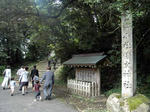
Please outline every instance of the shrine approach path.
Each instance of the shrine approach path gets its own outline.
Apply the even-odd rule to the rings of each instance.
[[[34,94],[31,89],[31,88],[29,89],[28,94],[27,93],[24,97],[19,90],[18,92],[18,88],[17,87],[14,95],[15,96],[10,96],[10,89],[2,90],[1,86],[0,89],[0,112],[77,112],[77,111],[73,106],[66,103],[62,101],[58,98],[54,96],[53,96],[51,100],[47,101],[43,100],[44,101],[36,101],[35,103],[34,98]],[[42,94],[42,91],[41,92]]]

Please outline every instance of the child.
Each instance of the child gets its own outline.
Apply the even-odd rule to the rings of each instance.
[[[38,99],[41,100],[41,98],[40,94],[41,96],[40,89],[41,86],[38,80],[36,80],[36,84],[34,85],[35,93],[35,100],[33,101],[37,101]]]
[[[33,89],[34,91],[34,86],[36,83],[36,81],[39,81],[39,77],[35,75],[34,76],[32,81],[33,85]]]
[[[16,86],[16,82],[12,76],[10,83],[11,95],[12,96],[13,96],[15,87]]]

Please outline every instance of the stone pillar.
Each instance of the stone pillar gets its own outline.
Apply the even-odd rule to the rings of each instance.
[[[135,44],[133,45],[134,49],[133,54],[134,52],[133,56],[133,60],[134,62],[133,63],[134,69],[133,73],[134,71],[134,83],[133,81],[134,85],[134,94],[136,92],[137,80],[137,72],[136,71],[137,67],[136,64],[137,66],[136,59],[137,59],[136,54],[136,41],[132,42]]]
[[[136,83],[134,75],[134,66],[133,49],[133,33],[132,28],[133,30],[132,25],[132,13],[129,12],[131,11],[127,11],[123,13],[121,19],[121,23],[122,39],[122,97],[129,98],[127,97],[132,97],[134,95],[135,89],[135,83]]]

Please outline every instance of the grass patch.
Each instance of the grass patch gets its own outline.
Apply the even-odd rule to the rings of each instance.
[[[17,78],[16,77],[16,75],[17,69],[13,69],[15,68],[11,69],[11,77]],[[4,78],[4,76],[0,76],[0,84],[1,84]]]
[[[83,111],[85,112],[108,112],[110,111],[104,110],[92,109],[88,110]]]
[[[150,99],[150,93],[144,93],[144,95]],[[150,90],[149,89],[149,91],[150,91]]]
[[[76,94],[72,94],[72,97],[79,99],[83,101],[91,103],[95,103],[97,98],[95,97],[91,98],[93,97],[84,97]]]
[[[79,95],[74,94],[70,95],[70,96],[68,100],[68,101],[72,103],[69,103],[75,105],[77,109],[81,112],[108,112],[106,109],[105,103],[106,99],[102,97],[100,97],[90,98],[81,96]]]
[[[65,82],[67,82],[67,79],[74,79],[75,77],[74,73],[75,74],[74,70],[66,66],[62,66],[64,65],[60,66],[55,70],[54,75],[55,73],[55,78],[59,80],[61,80]]]
[[[116,88],[112,89],[104,93],[107,97],[111,95],[112,93],[116,93],[121,94],[121,90],[121,88]],[[121,95],[119,96],[118,94],[118,98],[121,98]]]
[[[85,100],[85,98],[81,96],[76,94],[72,94],[72,97],[82,100],[86,101]],[[86,98],[86,100],[87,100],[87,99]]]
[[[64,87],[65,86],[66,88],[67,84],[63,81],[61,80],[57,80],[56,78],[55,82],[55,86],[56,86],[60,87],[58,86]]]
[[[124,102],[120,102],[120,106],[124,106]]]
[[[1,77],[0,75],[0,85],[2,83],[3,79],[2,75]]]
[[[146,96],[139,94],[135,96],[127,99],[127,100],[129,107],[130,110],[134,110],[140,105],[143,103],[149,103],[150,102],[149,98],[146,97]]]

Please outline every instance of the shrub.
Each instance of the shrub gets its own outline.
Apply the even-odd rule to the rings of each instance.
[[[3,74],[4,68],[5,70],[5,66],[0,66],[0,76],[4,75]]]
[[[68,77],[69,79],[71,78],[75,78],[75,77],[74,73],[75,75],[74,69],[73,69],[69,67],[65,66],[61,65],[63,66],[58,67],[58,69],[56,69],[55,73],[55,77],[57,80],[61,80],[62,81],[67,82]]]
[[[4,78],[0,76],[0,85],[2,83],[3,79]]]
[[[111,95],[113,93],[117,93],[121,94],[121,88],[114,88],[104,93],[107,97]]]
[[[119,69],[115,67],[103,67],[101,70],[101,86],[102,92],[104,92],[114,88],[119,88],[117,87],[121,85],[121,79],[120,81],[121,78],[120,69]]]

